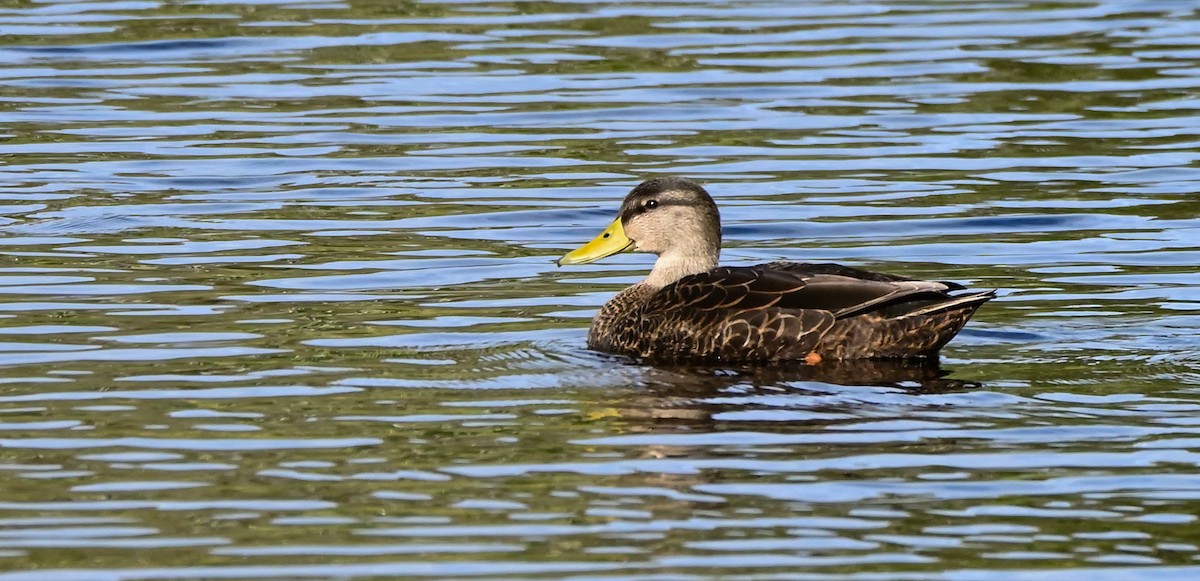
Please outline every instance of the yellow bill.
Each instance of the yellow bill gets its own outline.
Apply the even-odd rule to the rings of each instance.
[[[625,234],[619,217],[598,236],[588,243],[564,256],[557,261],[558,266],[567,265],[587,264],[624,251],[633,246],[633,242]]]

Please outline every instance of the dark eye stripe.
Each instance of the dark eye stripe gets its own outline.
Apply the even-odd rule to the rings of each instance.
[[[650,202],[657,202],[656,207],[675,206],[697,206],[699,203],[688,201],[668,201],[650,200],[649,202],[631,205],[622,211],[620,216],[623,223],[638,215],[648,212],[650,209]]]

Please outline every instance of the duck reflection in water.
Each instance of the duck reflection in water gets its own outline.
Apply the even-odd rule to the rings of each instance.
[[[980,383],[948,378],[952,370],[943,369],[936,357],[917,359],[863,360],[832,360],[813,365],[735,367],[661,366],[643,368],[639,383],[645,387],[630,399],[613,403],[612,413],[627,419],[658,420],[631,427],[633,431],[656,431],[674,426],[703,424],[715,427],[725,422],[720,416],[734,412],[740,414],[755,410],[773,410],[795,416],[791,411],[800,410],[814,413],[811,417],[797,421],[794,427],[804,429],[843,421],[830,419],[830,413],[841,417],[848,406],[859,407],[863,402],[855,397],[837,397],[848,392],[839,386],[871,388],[874,393],[894,393],[905,396],[932,396],[982,387]],[[784,426],[765,415],[762,422],[748,421],[744,416],[726,426],[747,430],[757,424],[769,425],[774,432]],[[763,406],[764,399],[773,399],[773,405]],[[805,396],[820,398],[819,403]]]

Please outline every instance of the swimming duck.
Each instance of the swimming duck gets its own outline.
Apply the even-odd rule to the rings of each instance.
[[[922,281],[827,263],[774,262],[744,267],[718,267],[721,240],[719,210],[709,193],[696,182],[677,176],[645,180],[625,197],[616,220],[590,242],[557,260],[558,266],[585,264],[625,251],[653,253],[659,256],[647,277],[608,300],[595,317],[587,334],[590,349],[654,361],[728,363],[801,361],[814,365],[823,359],[916,358],[933,356],[959,332],[980,306],[995,297],[995,290],[953,294],[966,288],[951,282]]]

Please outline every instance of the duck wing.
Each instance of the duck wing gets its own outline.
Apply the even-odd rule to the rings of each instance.
[[[782,271],[805,275],[829,274],[843,276],[862,280],[880,282],[897,282],[918,280],[911,278],[865,270],[833,263],[801,263],[782,261],[761,264],[751,267],[757,269]],[[939,283],[947,286],[948,290],[963,290],[967,288],[957,283],[945,281],[938,281]]]
[[[696,313],[722,312],[729,316],[744,316],[749,312],[775,308],[787,311],[817,310],[829,312],[839,319],[879,310],[891,305],[906,302],[947,300],[955,287],[946,283],[906,279],[890,280],[874,280],[846,274],[863,273],[869,275],[877,274],[855,269],[836,270],[837,274],[808,270],[775,268],[773,264],[748,267],[720,267],[704,273],[687,276],[657,292],[647,304],[647,312],[668,311],[684,311]]]
[[[787,359],[802,358],[812,351],[836,322],[868,313],[884,320],[937,311],[954,306],[963,299],[948,294],[962,286],[951,283],[914,280],[834,265],[807,265],[791,263],[772,263],[749,267],[720,267],[704,273],[687,276],[655,293],[641,311],[654,330],[652,342],[655,352],[670,358],[749,359]]]
[[[688,276],[656,292],[641,311],[651,330],[650,351],[663,358],[754,359],[781,359],[802,358],[811,352],[840,315],[887,301],[891,297],[925,291],[918,283],[906,281],[891,283],[867,281],[838,275],[801,273],[755,267],[722,267],[703,273]]]

